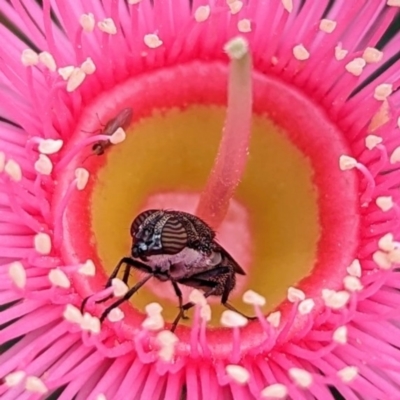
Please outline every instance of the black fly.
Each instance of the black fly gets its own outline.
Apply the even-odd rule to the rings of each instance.
[[[185,311],[194,306],[191,302],[183,304],[180,284],[202,290],[206,298],[210,296],[219,296],[223,305],[227,308],[247,317],[228,303],[228,298],[236,283],[236,274],[245,275],[244,271],[228,252],[216,242],[214,231],[203,221],[194,215],[179,211],[147,210],[138,215],[131,224],[131,234],[133,241],[131,251],[131,257],[123,257],[118,264],[109,278],[107,286],[111,285],[111,280],[117,276],[121,267],[125,266],[122,280],[127,284],[131,268],[144,272],[146,276],[138,282],[122,297],[105,309],[100,318],[102,322],[110,311],[128,299],[151,278],[155,278],[161,281],[170,281],[179,301],[179,313],[172,324],[171,331],[175,330],[181,318],[185,318]],[[81,306],[84,307],[86,298]]]

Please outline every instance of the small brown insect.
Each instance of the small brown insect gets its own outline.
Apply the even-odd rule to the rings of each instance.
[[[123,257],[119,262],[107,282],[107,286],[111,285],[112,279],[116,277],[123,264],[125,268],[122,280],[127,284],[131,268],[144,272],[146,276],[138,282],[121,298],[105,309],[100,318],[102,322],[110,311],[128,299],[151,278],[155,278],[161,281],[170,281],[179,301],[179,313],[172,325],[171,330],[174,331],[181,318],[185,318],[185,311],[194,306],[191,302],[183,304],[182,299],[182,293],[179,285],[189,286],[203,291],[206,298],[210,296],[221,296],[221,302],[225,307],[249,318],[228,303],[228,298],[236,283],[236,274],[245,275],[244,271],[227,251],[215,241],[215,232],[201,219],[191,214],[179,211],[168,211],[152,209],[142,212],[133,221],[131,227],[131,234],[133,241],[131,251],[131,257]]]

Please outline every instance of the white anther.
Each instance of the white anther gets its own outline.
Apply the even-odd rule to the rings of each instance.
[[[311,374],[307,371],[303,369],[297,368],[290,368],[288,372],[290,377],[291,377],[295,384],[302,388],[307,388],[311,386],[313,382],[313,379]]]
[[[49,70],[53,72],[56,71],[57,67],[55,60],[53,56],[53,55],[46,51],[39,53],[39,61],[46,66]]]
[[[71,304],[67,304],[67,305],[63,313],[63,316],[65,320],[72,323],[81,324],[83,319],[83,316],[80,310],[76,307]]]
[[[115,35],[117,32],[117,28],[112,18],[106,18],[101,21],[99,21],[97,25],[98,25],[99,29],[103,32],[111,35]]]
[[[293,54],[296,59],[302,61],[309,59],[310,55],[309,51],[301,44],[300,44],[293,47]]]
[[[346,326],[340,326],[334,331],[333,335],[333,339],[336,343],[341,344],[346,344],[347,342],[347,337],[348,331]]]
[[[123,142],[126,138],[126,134],[123,128],[121,127],[119,127],[110,137],[110,139],[109,139],[112,144],[118,144]]]
[[[327,19],[323,19],[320,21],[319,28],[320,30],[326,33],[332,33],[335,29],[337,25],[337,22],[333,20]]]
[[[293,0],[281,0],[283,6],[285,10],[289,12],[290,14],[293,10]]]
[[[261,307],[265,305],[266,301],[265,297],[264,297],[252,290],[247,290],[243,295],[242,299],[244,303],[256,306],[260,306]]]
[[[349,275],[354,276],[360,278],[362,273],[361,265],[359,260],[357,259],[356,259],[349,265],[351,266],[347,267],[347,271]]]
[[[63,80],[67,81],[69,79],[73,72],[75,68],[74,66],[70,65],[71,66],[67,66],[59,68],[58,69],[57,71],[60,76],[61,76]]]
[[[89,259],[83,264],[79,267],[78,272],[83,275],[88,276],[95,276],[96,270],[96,269],[95,265],[93,261]]]
[[[208,304],[204,305],[203,305],[200,310],[200,318],[205,321],[208,322],[211,320],[212,313],[211,308]]]
[[[388,258],[391,263],[400,264],[400,248],[396,248],[388,253]]]
[[[344,286],[346,290],[350,292],[354,292],[361,291],[363,288],[363,286],[359,278],[358,278],[354,276],[346,276],[343,281]]]
[[[38,64],[39,60],[39,55],[31,49],[26,49],[22,51],[21,57],[21,61],[24,66],[33,66]]]
[[[376,199],[376,205],[384,212],[386,212],[393,208],[394,203],[393,202],[393,198],[390,196],[381,196],[377,198]]]
[[[128,291],[129,289],[127,285],[120,279],[118,278],[114,278],[111,283],[114,290],[113,291],[114,296],[117,297],[121,297],[125,295]]]
[[[40,254],[44,255],[48,255],[51,251],[52,247],[52,244],[51,239],[49,235],[43,232],[40,232],[35,235],[34,240],[34,247],[36,251]]]
[[[322,297],[326,306],[335,310],[339,309],[345,306],[348,302],[350,298],[350,294],[346,291],[336,291],[328,289],[323,289],[322,292]]]
[[[393,164],[394,164],[400,161],[400,146],[393,151],[390,157],[390,163]]]
[[[247,33],[252,31],[252,27],[251,22],[249,19],[242,19],[238,21],[237,25],[238,31],[243,33]]]
[[[62,147],[63,145],[63,140],[59,139],[41,139],[38,146],[38,149],[40,153],[48,155],[57,153]]]
[[[271,325],[272,327],[277,328],[279,327],[281,320],[281,313],[279,310],[268,315],[266,319]]]
[[[266,398],[270,400],[273,399],[285,399],[288,393],[288,390],[286,386],[280,383],[275,383],[264,388],[261,392],[261,396],[262,398]]]
[[[235,37],[227,42],[224,46],[224,51],[226,52],[230,59],[235,60],[239,60],[243,58],[248,52],[248,46],[249,46],[248,42],[245,38],[241,37]]]
[[[82,330],[88,331],[94,334],[99,334],[101,330],[101,324],[99,318],[93,316],[87,312],[85,312],[81,321],[80,325]]]
[[[120,308],[116,307],[111,310],[107,317],[111,322],[116,322],[121,321],[124,317],[125,316],[123,311]]]
[[[156,314],[149,316],[141,323],[142,328],[151,331],[157,331],[163,329],[165,325],[164,319],[161,314]]]
[[[11,159],[12,160],[9,160],[5,163],[4,170],[6,173],[13,181],[18,182],[22,180],[22,171],[20,165],[15,161]]]
[[[82,26],[83,30],[87,32],[91,32],[94,30],[95,26],[95,22],[94,15],[91,13],[87,13],[89,14],[82,14],[79,19],[80,25]]]
[[[29,376],[26,378],[25,385],[25,389],[28,391],[36,393],[44,394],[48,392],[48,389],[43,381],[39,378],[35,376]]]
[[[350,170],[356,167],[357,165],[357,160],[352,157],[345,155],[341,155],[339,158],[339,166],[342,171]]]
[[[247,383],[250,379],[250,375],[248,371],[243,367],[238,365],[227,365],[225,368],[227,375],[231,378],[237,383],[242,385]]]
[[[309,298],[304,300],[299,303],[298,310],[301,315],[306,315],[310,313],[313,309],[315,307],[315,303],[314,300]]]
[[[363,57],[367,63],[376,63],[381,61],[383,57],[383,53],[377,49],[376,48],[368,47],[364,50],[363,55]]]
[[[345,383],[349,383],[355,379],[358,375],[358,368],[354,366],[347,366],[337,372],[338,377]]]
[[[96,70],[96,67],[93,61],[89,56],[81,65],[81,69],[85,74],[89,75],[93,74]]]
[[[209,5],[202,5],[204,6],[199,6],[196,10],[194,14],[194,17],[197,22],[202,22],[206,21],[209,17],[211,13],[211,10]]]
[[[166,362],[170,362],[173,360],[175,351],[175,344],[179,341],[176,335],[170,331],[165,330],[158,333],[156,339],[161,348],[158,352],[159,357]]]
[[[239,0],[236,0],[228,4],[228,6],[230,9],[231,14],[234,15],[240,12],[243,7],[243,2]]]
[[[50,159],[47,155],[43,154],[39,154],[39,156],[38,160],[34,163],[34,167],[37,172],[43,175],[50,175],[53,169],[53,165]]]
[[[96,396],[96,400],[107,400],[107,398],[105,394],[101,393]]]
[[[339,43],[335,48],[335,57],[337,61],[339,61],[345,58],[348,53],[348,50],[343,49],[341,43]]]
[[[365,143],[366,147],[370,150],[374,149],[377,145],[381,144],[383,140],[381,137],[374,135],[368,135],[365,139]]]
[[[89,171],[84,168],[77,168],[75,171],[76,183],[78,191],[79,190],[83,190],[86,186],[88,182],[89,178]]]
[[[378,245],[379,249],[388,252],[393,251],[395,247],[394,238],[394,237],[392,233],[387,233],[378,240]]]
[[[145,45],[150,48],[153,49],[160,47],[163,43],[163,42],[159,37],[157,34],[149,34],[145,35],[143,40],[144,40]]]
[[[27,374],[23,371],[16,371],[11,373],[10,373],[4,377],[4,381],[7,387],[12,387],[16,386],[22,382],[26,375]]]
[[[200,306],[208,304],[207,303],[206,299],[204,296],[199,290],[195,289],[194,289],[190,292],[189,297],[189,301],[197,305],[201,305]]]
[[[18,261],[17,261],[10,263],[8,270],[8,274],[13,283],[19,288],[22,289],[26,286],[26,282],[27,278],[26,275],[26,271],[22,263]]]
[[[360,76],[366,64],[366,62],[363,58],[357,57],[359,58],[356,58],[345,65],[345,69],[350,73],[355,76]]]
[[[287,297],[289,301],[293,303],[304,300],[306,298],[305,293],[301,290],[293,287],[289,287],[287,293]]]
[[[372,257],[374,261],[378,266],[380,268],[384,270],[386,270],[390,269],[392,265],[388,255],[387,253],[380,250],[377,250],[377,251],[373,253]]]
[[[65,273],[65,272],[58,268],[49,271],[48,277],[51,283],[55,286],[57,286],[63,288],[68,288],[72,285],[68,277]]]
[[[157,315],[161,313],[163,309],[161,305],[160,304],[156,302],[154,302],[147,304],[145,307],[146,314],[149,316]]]
[[[76,66],[68,79],[66,88],[67,92],[72,92],[76,90],[83,82],[85,80],[86,76],[85,72],[80,68]]]
[[[247,325],[248,321],[245,317],[241,315],[236,312],[230,310],[226,310],[222,313],[220,323],[224,326],[232,328],[237,327],[243,327]]]
[[[393,84],[384,83],[379,85],[375,88],[374,94],[374,98],[377,100],[382,101],[392,94],[393,90]]]

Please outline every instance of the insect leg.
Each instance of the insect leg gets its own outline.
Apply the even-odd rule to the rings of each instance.
[[[181,290],[178,285],[177,282],[171,279],[171,282],[174,289],[175,293],[178,298],[179,302],[179,308],[181,312],[183,310],[182,314],[182,318],[184,319],[188,319],[188,318],[185,314],[183,308],[183,303],[182,294]]]
[[[105,319],[112,309],[116,308],[117,307],[125,301],[129,300],[147,281],[153,277],[152,273],[151,275],[148,275],[138,282],[130,289],[128,291],[125,295],[112,304],[104,310],[100,318],[101,323]]]

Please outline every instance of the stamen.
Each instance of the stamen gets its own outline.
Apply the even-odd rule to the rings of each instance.
[[[343,281],[343,282],[345,289],[349,291],[350,292],[355,292],[360,291],[363,289],[363,285],[361,283],[360,279],[354,276],[346,276]]]
[[[75,68],[74,66],[68,66],[59,68],[58,69],[57,71],[61,77],[66,81],[69,79],[73,72]]]
[[[304,300],[306,296],[305,297],[305,293],[301,290],[293,287],[289,287],[287,297],[290,302],[295,303],[295,302]]]
[[[107,33],[111,35],[115,35],[117,32],[117,28],[112,18],[106,18],[103,20],[98,22],[98,27],[102,32]]]
[[[40,232],[35,235],[34,240],[34,247],[37,252],[42,255],[46,255],[50,254],[52,248],[52,244],[50,236],[48,234],[41,232]]]
[[[363,57],[367,63],[377,63],[381,61],[383,57],[383,52],[382,52],[375,48],[369,47],[367,47],[364,51],[362,58]]]
[[[393,251],[395,247],[394,238],[394,237],[392,233],[388,233],[386,234],[378,240],[378,245],[379,249],[388,252]]]
[[[150,316],[157,315],[161,313],[163,309],[161,305],[159,304],[160,303],[154,302],[146,305],[145,308],[146,314]]]
[[[323,289],[322,292],[322,297],[326,306],[335,310],[337,310],[343,308],[348,302],[350,298],[350,294],[348,292],[344,291],[337,291],[327,289]]]
[[[362,58],[355,58],[355,59],[351,61],[345,65],[345,69],[350,73],[355,76],[360,76],[366,64],[366,61]]]
[[[83,275],[90,276],[95,276],[96,270],[96,268],[93,261],[89,259],[80,267],[79,266],[78,272]]]
[[[382,101],[392,94],[393,90],[393,85],[391,84],[384,83],[379,85],[375,88],[374,94],[374,98],[377,100]]]
[[[288,391],[287,387],[283,384],[279,383],[275,383],[266,387],[262,390],[260,394],[262,398],[273,399],[284,399],[288,396]]]
[[[333,20],[327,19],[323,19],[320,21],[319,28],[320,30],[326,33],[332,33],[335,29],[337,25],[337,22]]]
[[[76,67],[73,71],[68,79],[66,88],[67,92],[72,92],[76,90],[83,82],[85,80],[86,76],[85,72],[80,68]]]
[[[333,339],[336,343],[341,344],[346,344],[347,342],[347,335],[348,331],[346,326],[341,326],[336,329],[333,334]]]
[[[299,303],[298,310],[301,315],[306,315],[310,313],[313,309],[315,307],[315,303],[313,299],[305,299]]]
[[[293,54],[296,59],[302,61],[309,59],[310,55],[309,51],[301,44],[294,46],[293,50]]]
[[[339,159],[339,164],[340,168],[342,171],[354,169],[357,165],[357,160],[352,157],[345,155],[341,155]]]
[[[196,10],[194,16],[195,20],[198,22],[202,22],[206,21],[209,17],[211,13],[211,10],[209,5],[205,5],[203,6],[199,6]]]
[[[26,375],[27,374],[23,371],[16,371],[9,374],[4,377],[5,384],[9,387],[13,387],[16,386],[22,382]]]
[[[80,323],[80,326],[83,331],[88,331],[94,334],[99,334],[101,330],[101,325],[100,320],[96,317],[87,312],[85,312],[82,319]]]
[[[231,377],[235,382],[242,385],[247,383],[250,379],[250,375],[248,371],[243,367],[238,365],[227,365],[225,368],[227,375]]]
[[[57,68],[57,66],[54,58],[53,55],[46,51],[39,53],[39,61],[47,67],[50,71],[55,72]]]
[[[348,366],[342,369],[337,372],[338,377],[345,383],[349,383],[355,379],[358,375],[358,368],[354,366]]]
[[[89,178],[89,171],[84,168],[78,168],[75,170],[76,184],[78,190],[83,190],[86,186],[88,182]]]
[[[72,323],[80,325],[82,323],[83,317],[83,316],[80,310],[76,307],[68,303],[63,313],[63,315],[64,319]]]
[[[375,147],[381,143],[382,143],[383,139],[381,137],[374,135],[368,135],[365,139],[365,143],[366,147],[370,150],[374,149]]]
[[[120,279],[118,278],[113,278],[112,281],[113,293],[115,297],[121,297],[125,295],[128,291],[129,289],[127,285]]]
[[[48,277],[51,283],[55,286],[57,286],[63,288],[69,288],[71,285],[71,283],[65,272],[58,268],[54,269],[53,269],[49,272]]]
[[[159,37],[157,34],[149,34],[145,35],[143,40],[144,40],[145,45],[150,48],[153,49],[160,47],[163,43],[163,42]]]
[[[63,140],[59,139],[40,139],[38,147],[38,149],[40,153],[48,155],[57,153],[62,147],[63,145]]]
[[[51,175],[51,173],[53,169],[53,165],[50,159],[47,155],[41,154],[39,154],[39,159],[35,162],[34,166],[35,170],[41,174],[46,175]]]
[[[97,395],[96,400],[107,400],[107,396],[106,398],[105,394],[101,393]]]
[[[389,6],[396,7],[400,7],[400,0],[387,0],[387,5]]]
[[[248,19],[241,19],[243,20],[239,20],[237,24],[238,31],[243,33],[247,33],[252,31],[251,21]]]
[[[154,331],[158,331],[164,328],[165,324],[164,318],[162,317],[161,313],[157,313],[159,314],[154,314],[150,315],[143,321],[141,326],[145,329],[147,330]]]
[[[279,310],[268,315],[266,319],[271,325],[272,327],[277,328],[279,327],[281,320],[281,313]]]
[[[120,127],[110,136],[109,141],[113,144],[118,144],[123,142],[126,138],[126,134],[123,128]]]
[[[179,341],[176,335],[170,331],[165,330],[158,333],[156,339],[161,348],[158,352],[159,358],[167,362],[171,362],[173,359],[175,351],[175,345]]]
[[[16,262],[11,263],[8,270],[8,274],[10,278],[13,282],[18,288],[22,289],[25,287],[27,278],[26,274],[26,270],[21,262],[16,261]]]
[[[387,253],[380,250],[377,251],[372,254],[372,257],[374,261],[381,269],[386,270],[390,269],[392,265],[388,255]]]
[[[194,303],[194,304],[202,306],[207,304],[207,302],[205,296],[199,290],[195,289],[191,291],[189,295],[189,301]]]
[[[85,74],[89,75],[93,74],[96,70],[96,66],[93,61],[89,56],[81,65],[81,69]]]
[[[396,164],[394,163],[400,162],[400,147],[397,147],[393,152],[390,157],[390,163],[392,164]]]
[[[252,82],[251,78],[252,64],[247,42],[244,38],[238,37],[228,42],[224,48],[231,60],[230,67],[228,90],[228,105],[223,135],[219,148],[217,157],[206,185],[201,195],[196,214],[207,221],[213,228],[217,228],[225,217],[231,199],[242,177],[248,157],[248,150],[251,132],[252,108]]]
[[[243,327],[247,325],[248,321],[245,317],[235,312],[230,310],[227,310],[222,313],[220,323],[221,321],[221,324],[227,327],[233,328],[238,327]]]
[[[384,212],[386,212],[393,208],[394,204],[393,202],[393,198],[390,196],[381,196],[377,198],[376,199],[376,205]]]
[[[299,387],[303,388],[307,388],[311,386],[313,382],[313,380],[312,376],[308,371],[298,368],[290,368],[288,372],[289,375],[292,379]]]
[[[36,393],[44,394],[48,392],[48,390],[45,384],[40,378],[33,376],[28,376],[26,379],[25,386],[26,390]]]
[[[342,48],[342,43],[339,43],[335,48],[335,57],[337,61],[343,60],[347,55],[349,51]]]
[[[24,66],[33,66],[38,64],[39,62],[39,56],[37,53],[30,49],[24,49],[21,55],[21,61]]]
[[[243,2],[239,0],[232,1],[234,2],[228,4],[228,6],[230,9],[231,14],[234,15],[240,12],[243,7]]]
[[[13,181],[18,182],[22,180],[22,171],[20,166],[16,161],[12,160],[8,160],[5,165],[4,170],[9,176]]]
[[[289,12],[290,14],[293,10],[293,0],[281,0],[283,6],[285,10]]]
[[[84,31],[88,32],[92,32],[94,30],[95,26],[95,22],[94,15],[91,13],[87,13],[89,14],[82,14],[79,19],[79,22],[82,27]]]
[[[356,259],[349,265],[351,266],[347,267],[347,271],[349,275],[354,276],[360,278],[362,273],[361,265],[359,260],[357,259]]]
[[[252,305],[256,305],[260,307],[263,307],[266,303],[266,299],[262,296],[252,290],[249,290],[244,293],[242,298],[244,303]]]

